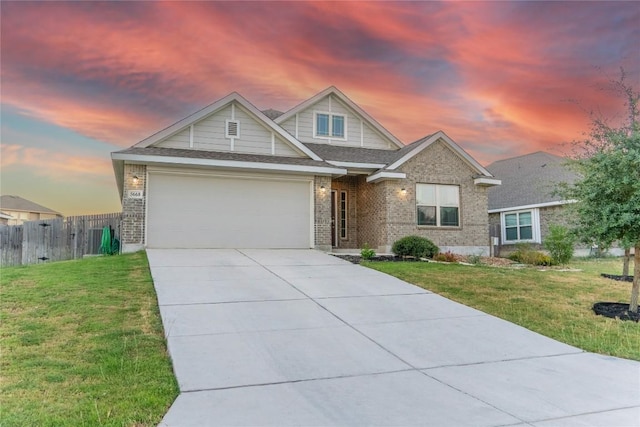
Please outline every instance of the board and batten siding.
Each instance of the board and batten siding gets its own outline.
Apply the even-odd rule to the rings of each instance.
[[[288,132],[302,142],[309,143],[319,143],[337,145],[369,148],[378,149],[397,149],[396,145],[385,137],[381,135],[366,121],[359,115],[336,97],[329,95],[285,121],[281,126]],[[340,114],[346,116],[346,126],[347,140],[332,138],[314,138],[314,112],[327,112]]]
[[[187,128],[153,145],[158,147],[227,152],[235,152],[248,154],[269,155],[292,157],[304,157],[297,151],[284,139],[255,119],[240,106],[236,103],[233,107],[229,105],[209,116],[199,121],[193,125],[193,141],[191,145],[191,129]],[[225,137],[226,120],[239,120],[239,137],[233,138],[233,148],[230,138]]]

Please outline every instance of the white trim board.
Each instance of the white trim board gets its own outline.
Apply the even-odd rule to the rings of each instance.
[[[573,203],[576,203],[576,200],[564,200],[562,201],[546,202],[542,203],[509,207],[496,209],[492,209],[488,210],[488,214],[523,210],[530,209],[547,207],[560,206]]]
[[[226,160],[212,159],[202,159],[178,157],[112,153],[112,159],[126,161],[131,163],[148,164],[159,164],[176,165],[195,166],[220,167],[234,169],[262,170],[307,173],[323,175],[347,175],[347,169],[319,166],[295,165],[286,164],[268,163]]]

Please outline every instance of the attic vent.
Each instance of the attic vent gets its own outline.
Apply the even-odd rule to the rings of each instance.
[[[226,138],[237,138],[240,136],[239,127],[239,121],[235,120],[226,120],[226,135],[225,133]]]

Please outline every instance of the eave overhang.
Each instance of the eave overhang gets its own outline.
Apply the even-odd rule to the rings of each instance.
[[[398,172],[380,171],[371,175],[366,178],[366,182],[370,183],[374,183],[381,182],[387,180],[397,180],[406,178],[406,173]]]
[[[474,179],[474,184],[478,186],[488,187],[497,186],[501,185],[502,184],[501,180],[493,178],[485,177],[478,177]]]

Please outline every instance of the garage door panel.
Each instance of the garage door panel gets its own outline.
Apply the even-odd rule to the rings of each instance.
[[[309,248],[311,244],[311,197],[309,180],[293,180],[251,177],[240,178],[150,173],[148,193],[148,212],[147,243],[148,247],[167,248]]]

